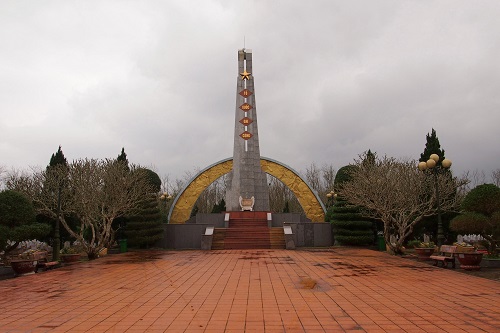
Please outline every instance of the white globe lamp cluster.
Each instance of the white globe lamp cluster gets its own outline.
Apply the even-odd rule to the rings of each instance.
[[[420,162],[418,165],[419,170],[423,171],[428,169],[432,169],[436,167],[438,162],[440,158],[439,155],[435,154],[431,154],[429,160],[426,162]],[[451,160],[445,158],[441,163],[441,166],[446,169],[450,168],[452,164]]]

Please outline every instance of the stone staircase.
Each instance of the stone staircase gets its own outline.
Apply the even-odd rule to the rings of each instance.
[[[270,228],[270,248],[273,249],[284,249],[286,246],[285,241],[285,237],[283,227],[272,227],[274,228]]]
[[[212,243],[212,250],[221,249],[284,249],[285,247],[283,228],[269,228],[267,221],[267,212],[230,212],[229,228],[215,228]]]
[[[215,227],[212,241],[212,245],[211,249],[214,250],[223,250],[224,248],[224,241],[227,228],[216,228]]]

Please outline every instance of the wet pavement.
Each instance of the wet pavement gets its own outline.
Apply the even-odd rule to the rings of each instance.
[[[110,255],[91,262],[83,262],[41,273],[0,281],[0,332],[312,332],[500,332],[500,282],[480,278],[460,273],[458,269],[445,269],[371,250],[336,248],[328,250],[298,250],[152,251]]]

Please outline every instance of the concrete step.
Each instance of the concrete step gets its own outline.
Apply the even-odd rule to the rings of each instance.
[[[224,248],[224,242],[225,236],[227,229],[223,228],[215,228],[214,231],[212,242],[212,250],[223,250]]]
[[[283,249],[286,247],[284,233],[283,228],[280,227],[270,228],[270,243],[271,249]]]
[[[283,228],[268,228],[267,214],[264,212],[239,212],[237,213],[231,213],[229,224],[229,228],[215,228],[212,245],[212,249],[270,249],[272,248],[281,249],[285,248],[285,242],[283,232]]]

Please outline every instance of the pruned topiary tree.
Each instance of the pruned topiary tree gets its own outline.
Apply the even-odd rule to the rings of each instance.
[[[451,220],[450,228],[455,231],[460,233],[479,234],[489,242],[489,253],[493,255],[498,255],[497,245],[500,240],[500,188],[493,184],[484,184],[478,186],[469,192],[464,199],[461,206],[462,213]]]
[[[159,192],[161,189],[162,182],[158,174],[155,172],[149,169],[145,168],[140,168],[136,171],[143,173],[144,176],[147,180],[151,187],[154,192]]]
[[[163,226],[158,201],[158,196],[154,193],[149,193],[151,194],[145,195],[136,214],[127,216],[125,219],[126,223],[125,232],[124,232],[127,239],[127,242],[130,247],[144,248],[148,248],[153,245],[159,240],[163,238]]]
[[[153,245],[159,240],[163,238],[163,225],[158,194],[161,188],[161,181],[159,176],[152,170],[145,168],[141,168],[134,172],[139,172],[149,185],[151,192],[145,195],[141,201],[139,209],[135,213],[124,217],[125,230],[124,233],[127,239],[127,243],[132,247],[143,248],[148,248]]]
[[[0,192],[0,252],[4,250],[4,255],[7,255],[19,245],[19,242],[26,240],[39,239],[50,233],[50,225],[36,222],[36,213],[31,200],[22,193],[10,190]],[[8,241],[12,242],[9,246]]]
[[[358,206],[351,205],[339,195],[338,195],[333,206],[328,208],[326,216],[328,220],[332,225],[334,234],[335,241],[340,245],[362,246],[372,244],[374,240],[373,223],[370,219],[363,217]],[[339,169],[335,177],[334,188],[337,189],[341,188],[344,183],[351,180],[350,174],[355,166],[351,165],[347,165]],[[374,156],[369,150],[370,156]]]
[[[333,227],[335,241],[340,245],[347,245],[356,246],[371,245],[374,241],[373,222],[364,218],[360,212],[359,207],[350,205],[344,199],[338,198],[332,209],[332,218],[331,223]]]

